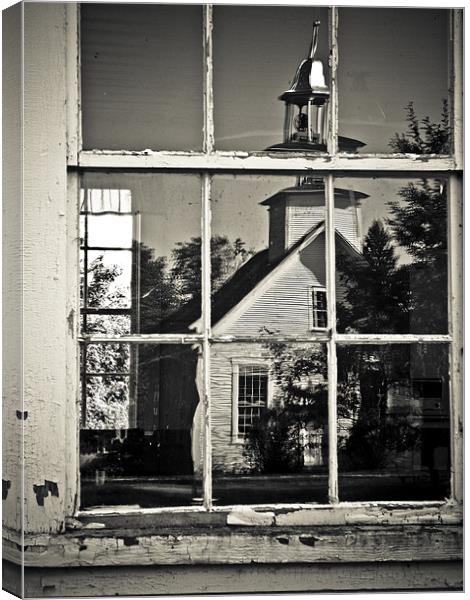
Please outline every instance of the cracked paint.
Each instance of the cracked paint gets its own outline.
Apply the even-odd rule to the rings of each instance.
[[[36,496],[37,502],[39,506],[44,506],[44,498],[48,497],[50,492],[51,496],[59,497],[58,484],[54,482],[47,480],[46,479],[43,485],[39,485],[33,484],[33,490]]]

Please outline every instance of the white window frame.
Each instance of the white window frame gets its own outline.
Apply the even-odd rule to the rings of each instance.
[[[318,325],[317,312],[315,298],[316,293],[320,292],[325,293],[326,309],[324,312],[328,315],[327,292],[326,287],[322,286],[311,286],[309,289],[309,306],[311,306],[310,314],[311,322],[311,330],[324,331],[327,329],[327,325],[323,326]]]
[[[232,393],[231,404],[232,408],[231,415],[231,429],[232,443],[244,443],[246,437],[241,435],[239,431],[238,421],[239,415],[239,381],[240,367],[256,367],[265,369],[267,377],[267,389],[266,408],[271,407],[273,398],[273,381],[269,363],[257,357],[245,357],[241,358],[232,359]]]
[[[329,456],[329,508],[340,509],[345,503],[339,503],[338,490],[336,387],[337,381],[336,346],[343,344],[378,344],[447,343],[450,349],[451,445],[451,496],[449,501],[424,503],[446,511],[462,502],[462,364],[461,359],[462,337],[462,233],[461,228],[462,206],[462,56],[462,11],[451,10],[450,38],[452,43],[450,84],[451,92],[450,104],[453,132],[453,152],[449,156],[385,154],[346,155],[337,152],[338,98],[336,70],[338,62],[337,30],[338,26],[338,8],[329,8],[330,70],[331,99],[329,109],[330,124],[327,154],[312,155],[299,153],[292,155],[260,152],[216,151],[214,144],[213,51],[212,35],[213,10],[211,5],[203,5],[204,128],[202,152],[132,151],[81,150],[80,101],[79,7],[69,2],[66,6],[68,27],[68,133],[67,156],[72,198],[78,191],[78,169],[109,169],[179,171],[191,170],[201,173],[202,283],[202,327],[199,333],[190,335],[168,334],[80,337],[81,342],[107,342],[199,344],[203,351],[202,391],[204,449],[203,458],[203,506],[205,510],[220,510],[228,507],[212,507],[210,349],[212,342],[259,341],[256,337],[249,339],[213,335],[211,327],[210,285],[211,193],[212,175],[229,171],[235,174],[277,172],[282,174],[305,172],[323,177],[325,182],[326,220],[326,277],[328,328],[301,339],[285,338],[279,341],[327,342],[329,381],[328,400]],[[449,333],[441,335],[391,335],[341,334],[336,331],[334,196],[334,176],[394,176],[395,177],[426,175],[448,177],[448,253]],[[76,255],[72,253],[68,262],[78,271]],[[306,510],[315,511],[319,505],[305,505]],[[79,473],[69,475],[71,480],[79,481]],[[419,503],[398,503],[410,507]],[[339,509],[337,519],[343,518]]]

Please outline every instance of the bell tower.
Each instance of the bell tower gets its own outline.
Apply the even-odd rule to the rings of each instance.
[[[320,21],[315,21],[313,25],[312,38],[307,56],[298,66],[290,88],[280,95],[278,99],[284,101],[285,105],[284,132],[283,141],[266,149],[268,151],[302,151],[327,152],[327,140],[329,129],[329,109],[330,90],[327,84],[322,61],[316,58],[317,49],[320,32]],[[353,152],[366,145],[359,140],[338,136],[338,147],[341,152]]]
[[[297,185],[280,191],[260,203],[269,209],[269,261],[274,262],[313,228],[325,221],[325,201],[323,180],[305,176]],[[335,204],[334,213],[335,228],[355,249],[360,250],[360,200],[367,198],[367,194],[357,191],[339,188],[335,188],[334,193]]]

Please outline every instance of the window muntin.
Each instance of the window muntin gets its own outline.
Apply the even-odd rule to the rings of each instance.
[[[333,236],[331,236],[332,228],[332,223],[327,224],[327,234],[329,229],[329,246],[327,249],[327,254],[329,257],[328,266],[327,264],[328,269],[331,269],[331,258],[334,257],[334,243],[332,244]],[[210,192],[210,181],[207,176],[205,185],[203,187],[203,196],[205,199],[205,210],[203,207],[203,213],[206,218],[209,216],[209,206],[207,202]],[[332,461],[330,465],[330,498],[335,499],[335,474],[334,459],[331,459]],[[209,118],[206,124],[205,134],[207,143],[205,147],[210,150],[211,146],[210,140],[211,134],[210,114],[209,114]],[[210,504],[211,493],[210,492],[210,484],[207,485],[208,478],[207,475],[208,471],[206,468],[205,488],[206,507]],[[329,322],[334,324],[334,319],[331,318],[335,313],[333,302],[329,302],[328,304],[329,318],[330,316]],[[436,165],[438,170],[444,170],[444,162],[437,160],[432,164]],[[333,298],[335,289],[334,280],[330,274],[330,281],[328,287],[330,291],[333,290]],[[210,28],[210,8],[206,12],[206,27]],[[389,166],[379,160],[377,163],[371,162],[367,163],[369,168],[372,164],[381,165],[384,167],[389,168]],[[401,161],[399,160],[396,164],[398,170],[407,163],[408,159]],[[206,86],[209,86],[209,97],[210,95],[210,75],[208,71],[206,71]],[[180,169],[182,165],[182,160],[178,159],[169,162],[174,165],[178,165]],[[269,168],[268,162],[264,163],[260,162],[258,163],[253,163],[258,168],[262,167],[263,163],[266,168]],[[93,159],[84,155],[84,159],[88,162],[86,163],[93,165]],[[327,206],[329,202],[330,210],[330,214],[331,216],[332,198],[331,196],[327,201]],[[124,157],[124,161],[117,160],[116,164],[124,165],[127,159]],[[339,342],[340,342],[348,336],[346,335],[336,337]],[[154,165],[158,165],[158,156],[155,156],[155,160],[150,162]],[[312,159],[312,167],[314,168],[320,163]],[[209,98],[208,106],[209,110],[209,113],[211,112],[211,99]],[[203,252],[203,257],[202,264],[208,266],[208,261],[204,262],[204,249]],[[104,164],[96,157],[96,165]],[[336,346],[334,344],[329,343],[329,351]],[[138,160],[133,163],[138,166],[140,162],[142,164],[144,163]],[[442,336],[434,335],[435,338],[441,337],[442,338],[446,338],[449,336]],[[241,162],[239,165],[235,160],[234,164],[240,169]],[[207,443],[210,445],[210,437],[206,436]],[[347,171],[349,165],[345,161],[344,165]],[[215,157],[215,163],[218,163],[219,157]],[[164,167],[168,168],[169,163],[165,164],[162,163]],[[206,248],[209,246],[207,237],[206,239]],[[207,311],[206,316],[205,323],[208,324],[207,315]],[[371,339],[374,337],[371,333],[368,338]],[[208,354],[205,352],[205,359],[208,359]],[[333,8],[333,22],[334,20],[335,11]],[[335,446],[335,444],[330,444],[330,448]],[[335,123],[333,123],[333,132],[335,128]],[[286,159],[286,166],[290,160]],[[220,157],[221,164],[223,163],[222,157]],[[191,162],[188,158],[188,166]],[[455,167],[449,164],[451,169]],[[206,232],[210,231],[206,226]],[[128,163],[132,165],[132,160]],[[206,292],[208,289],[207,284],[206,286]],[[207,164],[209,166],[209,158]],[[426,168],[425,164],[422,168]],[[207,272],[206,274],[206,282],[207,280]],[[206,414],[208,414],[208,410],[206,410]],[[332,406],[331,401],[329,406]],[[329,431],[332,431],[331,426]],[[332,168],[335,168],[334,164]],[[207,294],[205,298],[208,298]],[[207,465],[207,460],[205,464]],[[360,163],[356,163],[356,165]],[[453,189],[457,189],[457,187]]]
[[[263,409],[267,407],[268,403],[268,370],[264,367],[256,365],[240,365],[238,368],[238,396],[237,401],[238,417],[237,428],[239,437],[243,438],[247,436],[248,432],[254,428],[259,420]]]
[[[318,288],[314,287],[312,290],[312,305],[313,327],[315,329],[325,329],[327,326],[327,294],[326,289],[322,288]]]

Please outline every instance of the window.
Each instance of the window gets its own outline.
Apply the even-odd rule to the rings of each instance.
[[[245,437],[252,429],[257,427],[263,409],[267,407],[268,403],[268,371],[266,367],[257,365],[237,365],[238,375],[238,384],[232,393],[236,398],[236,427],[237,437]]]
[[[447,30],[453,14],[447,10],[383,13],[378,9],[325,9],[270,7],[181,7],[141,6],[136,9],[89,5],[82,8],[81,24],[83,135],[85,149],[79,149],[83,244],[82,412],[93,412],[82,417],[82,509],[92,508],[96,502],[157,507],[240,504],[305,503],[440,500],[457,493],[451,470],[455,382],[448,377],[448,364],[455,365],[455,305],[447,292],[455,283],[455,242],[448,232],[455,230],[460,194],[457,102],[442,101],[451,64],[447,63]],[[338,44],[348,48],[359,34],[361,51],[380,58],[380,69],[367,59],[364,64],[376,104],[388,105],[386,116],[361,112],[362,76],[338,50]],[[123,39],[138,59],[131,74],[126,55],[113,62],[103,52],[102,17],[113,14],[105,34],[111,39]],[[193,34],[174,39],[166,24],[175,17],[204,31],[204,64]],[[386,24],[389,18],[407,21],[399,39],[413,57],[412,66],[396,54]],[[407,83],[392,95],[386,73],[404,74]],[[169,85],[156,85],[147,56],[159,52],[158,76]],[[185,44],[185,61],[173,64],[172,46]],[[142,104],[140,118],[126,119],[127,110]],[[428,382],[439,372],[440,395],[425,397],[438,386]],[[188,84],[182,97],[168,91],[183,81]],[[95,287],[101,295],[95,307],[88,298]],[[424,407],[438,402],[439,418]],[[425,88],[409,75],[410,70],[427,82]],[[430,72],[427,48],[436,55]],[[281,475],[289,475],[290,486],[284,486]],[[249,54],[253,38],[259,50]],[[89,418],[102,424],[90,428]],[[203,121],[203,140],[197,139]],[[172,68],[180,77],[171,81]],[[122,29],[131,17],[132,28]]]
[[[391,586],[459,585],[462,502],[462,112],[462,11],[362,10],[307,7],[162,6],[86,5],[29,2],[12,7],[5,31],[8,65],[6,147],[18,149],[8,157],[5,241],[6,257],[6,421],[4,491],[5,557],[25,567],[26,596],[44,595],[54,587],[59,596],[86,590],[88,574],[76,567],[90,566],[109,593],[134,591],[133,566],[159,579],[163,570],[174,581],[173,565],[192,565],[177,591],[193,588],[194,576],[223,563],[251,582],[253,570],[240,568],[240,561],[256,568],[258,592],[278,562],[293,585],[332,588],[320,566],[328,562],[328,576],[355,574],[356,585],[375,586],[370,567],[380,546],[380,572]],[[267,372],[266,404],[243,437],[239,433],[236,365],[260,393],[265,381],[244,368]],[[313,329],[313,288],[326,292],[326,327]],[[383,23],[399,23],[399,50]],[[449,87],[449,104],[440,102]]]
[[[326,290],[318,288],[313,288],[312,293],[313,317],[313,328],[326,328],[327,324],[327,317],[326,294]]]

